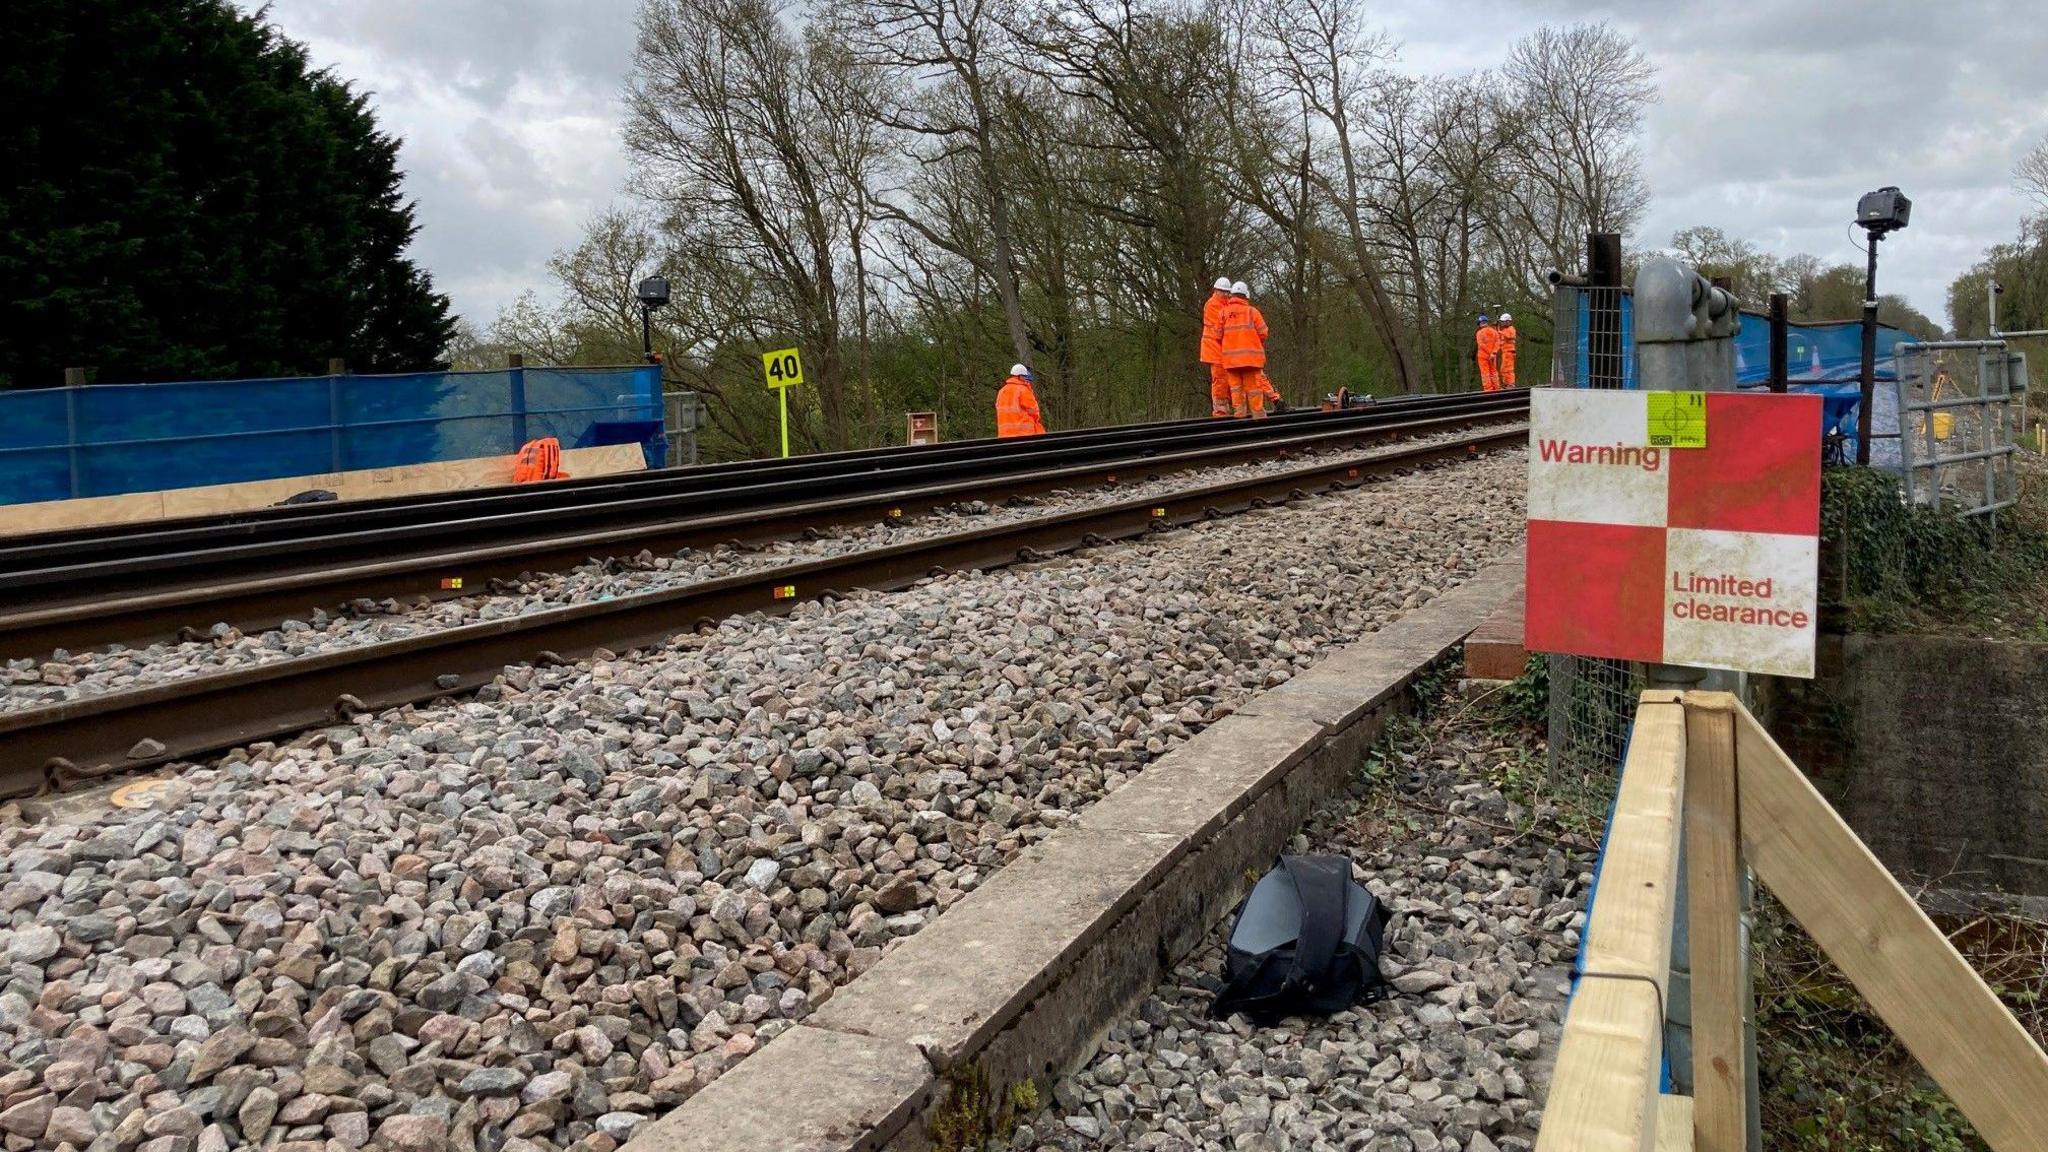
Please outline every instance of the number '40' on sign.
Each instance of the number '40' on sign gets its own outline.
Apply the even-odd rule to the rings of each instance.
[[[788,388],[803,383],[803,372],[798,348],[788,348],[764,353],[762,359],[767,386],[772,389]]]

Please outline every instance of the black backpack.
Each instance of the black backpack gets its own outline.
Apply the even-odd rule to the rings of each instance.
[[[1325,1015],[1384,998],[1392,991],[1380,972],[1379,961],[1389,914],[1370,891],[1352,881],[1350,860],[1340,856],[1283,856],[1240,904],[1228,942],[1223,985],[1210,1011],[1218,1019],[1240,1011],[1261,1025],[1292,1015]]]

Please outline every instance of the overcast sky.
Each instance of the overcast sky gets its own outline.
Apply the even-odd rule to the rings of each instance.
[[[1947,284],[1990,244],[2010,239],[2025,208],[2009,180],[2014,162],[2048,133],[2048,22],[2028,11],[2038,0],[1861,0],[1852,6],[1821,0],[1728,0],[1708,6],[1671,0],[1384,0],[1370,9],[1402,44],[1404,65],[1415,71],[1459,71],[1495,65],[1515,38],[1542,24],[1603,18],[1637,37],[1658,69],[1663,99],[1651,114],[1643,148],[1654,201],[1636,244],[1661,246],[1677,228],[1711,224],[1782,255],[1806,250],[1828,261],[1861,261],[1849,224],[1860,193],[1897,183],[1914,201],[1913,224],[1881,250],[1881,286],[1945,321]],[[273,0],[270,18],[325,64],[372,93],[381,124],[404,139],[401,159],[422,229],[414,251],[463,315],[483,325],[524,289],[550,290],[544,264],[550,253],[574,243],[586,218],[618,196],[626,168],[618,135],[620,94],[632,47],[637,0]]]

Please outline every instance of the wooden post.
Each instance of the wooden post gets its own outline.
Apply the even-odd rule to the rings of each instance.
[[[63,377],[64,387],[78,387],[87,385],[88,369],[83,367],[68,367],[64,369]]]
[[[1784,293],[1773,293],[1769,300],[1769,386],[1772,393],[1785,393],[1788,389],[1789,372],[1788,359],[1788,319],[1789,297]]]
[[[343,358],[335,357],[328,359],[327,374],[331,376],[339,376],[348,374],[346,362]]]
[[[1744,986],[1743,941],[1740,927],[1742,862],[1739,847],[1734,698],[1726,693],[1688,693],[1686,697],[1685,850],[1691,973],[1693,1145],[1699,1152],[1747,1152],[1744,1008],[1750,998]]]
[[[1995,1152],[2038,1152],[2048,1128],[2048,1058],[1947,939],[1756,721],[1743,710],[1736,714],[1739,820],[1742,845],[1763,881],[1856,987]]]
[[[1597,897],[1587,923],[1584,970],[1570,1005],[1537,1146],[1538,1152],[1639,1152],[1655,1146],[1661,1107],[1658,1094],[1662,1058],[1663,998],[1668,982],[1687,738],[1685,714],[1678,692],[1644,692],[1608,833]]]

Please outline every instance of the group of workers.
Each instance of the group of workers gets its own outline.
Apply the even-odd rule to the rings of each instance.
[[[1278,405],[1281,399],[1265,369],[1268,326],[1260,310],[1251,303],[1247,283],[1219,277],[1204,307],[1199,359],[1209,367],[1213,418],[1266,417],[1269,405]],[[1515,387],[1517,334],[1511,314],[1502,310],[1497,320],[1481,313],[1476,336],[1477,359],[1482,390],[1489,392]],[[1014,364],[996,399],[997,435],[1003,438],[1043,434],[1046,429],[1033,386],[1033,375],[1026,364]]]
[[[1477,359],[1482,390],[1489,392],[1516,387],[1516,348],[1517,334],[1510,314],[1502,311],[1497,322],[1484,313],[1479,316],[1476,337]]]
[[[1261,311],[1250,302],[1247,283],[1218,278],[1204,308],[1199,360],[1209,366],[1213,418],[1247,417],[1265,418],[1269,402],[1277,404],[1281,398],[1265,371],[1266,358],[1265,343],[1270,331]]]

